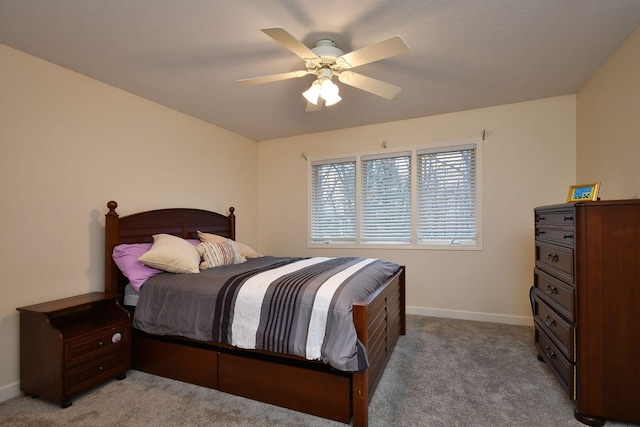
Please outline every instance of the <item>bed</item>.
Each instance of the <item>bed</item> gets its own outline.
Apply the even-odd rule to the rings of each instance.
[[[207,387],[345,423],[352,423],[354,427],[366,426],[368,422],[368,405],[399,337],[405,334],[405,268],[399,265],[377,288],[364,299],[353,304],[351,315],[358,341],[367,357],[367,369],[342,370],[323,362],[269,350],[240,348],[225,341],[195,339],[187,336],[148,333],[132,327],[132,369]],[[111,200],[107,205],[105,236],[105,292],[119,295],[124,306],[125,288],[129,281],[117,266],[112,256],[115,247],[124,244],[153,243],[153,235],[164,234],[197,241],[201,232],[235,240],[235,209],[230,207],[228,215],[198,209],[178,208],[153,210],[120,217],[116,211],[117,203]]]

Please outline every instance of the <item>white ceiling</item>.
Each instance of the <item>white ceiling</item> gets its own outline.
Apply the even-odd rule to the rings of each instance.
[[[458,111],[575,93],[640,25],[640,0],[251,0],[0,0],[0,43],[28,53],[248,137],[261,140]],[[399,34],[411,48],[410,53],[358,67],[356,72],[403,87],[401,92],[391,101],[339,83],[343,102],[320,111],[305,112],[306,102],[301,94],[314,81],[312,76],[243,88],[234,80],[303,69],[303,61],[259,30],[279,25],[310,47],[319,39],[331,39],[346,53]]]

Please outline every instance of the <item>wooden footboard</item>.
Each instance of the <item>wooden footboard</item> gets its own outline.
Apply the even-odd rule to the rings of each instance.
[[[355,327],[359,338],[367,350],[369,368],[362,373],[353,373],[352,399],[353,427],[363,427],[367,425],[368,415],[368,405],[399,337],[406,334],[405,287],[405,270],[403,266],[387,285],[380,288],[365,301],[354,304],[353,314]]]

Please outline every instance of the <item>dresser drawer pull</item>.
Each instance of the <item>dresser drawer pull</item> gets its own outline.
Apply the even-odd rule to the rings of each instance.
[[[550,295],[558,293],[557,292],[557,288],[553,287],[549,284],[546,287],[546,293]]]
[[[100,342],[99,340],[98,345],[99,348],[103,346],[103,342],[101,340]]]
[[[563,239],[573,239],[573,234],[564,234],[563,237]]]
[[[573,216],[564,216],[563,219],[565,221],[573,221]]]
[[[104,369],[103,365],[99,365],[98,369],[101,373]]]
[[[551,327],[556,324],[555,320],[548,315],[547,315],[545,319],[545,324],[549,327]]]
[[[116,344],[120,342],[122,338],[122,336],[120,332],[114,333],[111,339],[112,343]]]
[[[553,254],[549,253],[547,256],[547,260],[551,262],[557,262],[558,260],[558,256],[557,254]]]
[[[547,345],[545,348],[545,352],[546,356],[550,359],[553,359],[556,355],[551,348]]]
[[[542,216],[538,215],[536,215],[535,220],[538,221],[545,220],[546,218]]]
[[[537,236],[545,234],[545,231],[537,229],[536,230],[535,232],[536,236]]]

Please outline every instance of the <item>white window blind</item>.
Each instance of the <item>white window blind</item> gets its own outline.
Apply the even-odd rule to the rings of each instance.
[[[351,154],[340,158],[312,160],[309,164],[310,191],[309,206],[310,230],[309,245],[327,244],[410,249],[482,250],[482,140],[469,140],[401,148],[396,151],[389,150]]]
[[[477,244],[476,153],[476,146],[472,146],[452,147],[442,150],[424,150],[417,152],[417,198],[417,238],[420,243],[447,244]]]
[[[390,156],[361,157],[361,196],[360,215],[361,223],[360,238],[362,243],[410,243],[412,238],[411,203],[411,153],[396,153]]]
[[[312,163],[311,225],[311,240],[316,243],[323,242],[355,242],[356,234],[356,163],[354,159],[345,161],[336,161],[329,163],[316,162]]]

